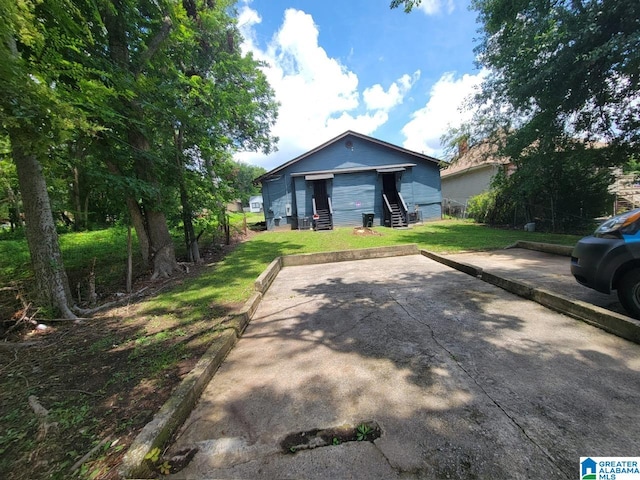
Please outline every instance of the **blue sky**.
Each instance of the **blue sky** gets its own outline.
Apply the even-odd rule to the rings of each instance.
[[[401,9],[389,10],[390,0],[346,0],[342,1],[300,0],[239,0],[237,5],[239,27],[245,39],[242,49],[269,64],[264,70],[281,106],[279,119],[272,132],[280,138],[277,152],[268,156],[257,153],[245,152],[236,155],[237,160],[271,169],[317,146],[347,130],[351,130],[439,158],[444,157],[439,137],[451,126],[458,126],[470,114],[460,112],[459,105],[481,80],[482,74],[474,64],[474,40],[477,36],[476,12],[468,10],[469,0],[423,0],[422,5],[408,15]]]

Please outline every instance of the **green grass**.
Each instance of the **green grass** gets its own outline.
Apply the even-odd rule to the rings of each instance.
[[[109,229],[86,232],[63,234],[59,236],[59,241],[64,263],[68,274],[71,288],[75,295],[77,288],[77,284],[86,282],[92,267],[95,271],[97,290],[102,286],[120,284],[124,284],[127,255],[127,228],[114,227]],[[16,282],[29,282],[32,278],[29,253],[26,239],[2,239],[0,243],[0,285],[6,285]],[[135,234],[134,232],[134,264],[139,264],[141,258],[137,250]]]
[[[574,244],[580,237],[576,236],[491,228],[465,221],[446,220],[416,226],[405,230],[379,227],[372,229],[380,235],[355,235],[353,228],[347,227],[324,232],[304,231],[287,231],[265,232],[242,244],[219,264],[205,271],[203,275],[149,302],[148,313],[172,311],[184,319],[211,318],[215,305],[236,304],[247,299],[252,292],[253,282],[274,258],[283,255],[366,248],[411,243],[435,252],[451,252],[498,249],[523,239],[568,245]],[[61,235],[60,242],[66,269],[69,273],[72,290],[87,275],[95,259],[96,282],[98,291],[102,285],[123,284],[126,261],[126,228],[114,228],[106,230]],[[2,240],[0,244],[0,284],[8,284],[14,281],[28,281],[31,277],[26,240]],[[232,214],[231,225],[238,230],[243,228],[244,214]],[[247,224],[263,219],[261,214],[247,214]]]
[[[243,302],[252,294],[254,281],[274,258],[285,255],[366,248],[413,243],[424,249],[440,253],[500,249],[523,239],[540,242],[573,245],[580,237],[576,236],[489,228],[466,221],[441,221],[416,226],[412,229],[398,230],[381,227],[373,228],[379,235],[354,235],[354,228],[339,228],[325,232],[303,231],[287,231],[265,232],[240,245],[220,263],[208,269],[198,278],[188,282],[173,290],[147,302],[147,312],[157,314],[172,311],[182,319],[212,318],[212,305],[228,305]]]

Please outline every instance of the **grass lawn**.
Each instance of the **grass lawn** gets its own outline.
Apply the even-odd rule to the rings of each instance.
[[[275,257],[282,255],[416,243],[421,248],[439,252],[455,252],[504,248],[520,239],[568,245],[574,244],[580,237],[487,228],[466,221],[439,221],[400,231],[377,227],[374,234],[356,234],[354,228],[339,228],[328,232],[284,231],[256,233],[232,248],[221,246],[217,235],[211,248],[205,249],[205,263],[169,281],[137,284],[158,292],[144,300],[128,303],[102,313],[79,324],[38,320],[49,327],[43,330],[23,329],[0,344],[0,471],[6,479],[67,478],[117,479],[115,467],[131,442],[194,365],[210,343],[221,333],[221,321],[230,310],[240,305],[251,295],[254,281]],[[82,279],[95,261],[97,291],[111,292],[122,288],[126,258],[126,229],[112,229],[103,231],[61,235],[61,247],[70,278]],[[23,282],[26,292],[31,281],[26,240],[0,240],[0,285]],[[29,400],[30,396],[48,411],[47,422],[54,425],[45,432]],[[244,232],[244,215],[235,215],[232,220],[237,233]],[[76,463],[95,446],[94,454],[81,464]],[[247,222],[258,221],[260,217],[249,217]]]

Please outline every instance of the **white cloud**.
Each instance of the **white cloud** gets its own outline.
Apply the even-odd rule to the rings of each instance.
[[[453,0],[423,0],[418,8],[428,15],[434,15],[439,13],[445,10],[449,15],[453,12],[455,7]]]
[[[406,74],[392,84],[386,92],[382,86],[378,84],[364,90],[363,95],[364,102],[368,109],[375,110],[383,110],[387,111],[402,103],[404,98],[414,84],[420,77],[420,71],[416,71],[412,77]]]
[[[253,27],[261,22],[259,14],[246,3],[240,10],[238,24],[245,41],[242,47],[244,52],[251,51],[255,58],[265,61],[269,65],[263,70],[281,105],[277,122],[271,132],[280,138],[278,153],[268,159],[259,154],[245,153],[236,155],[236,159],[270,168],[292,158],[349,129],[370,135],[388,120],[388,111],[401,102],[419,77],[419,71],[411,75],[404,75],[385,90],[381,84],[364,89],[361,99],[358,77],[337,59],[329,57],[326,52],[318,43],[319,30],[310,14],[291,8],[286,10],[281,27],[265,47],[260,49]]]
[[[458,127],[464,122],[470,120],[472,115],[472,111],[461,111],[462,104],[474,91],[485,76],[485,72],[481,71],[476,75],[466,74],[456,79],[454,73],[445,73],[431,88],[429,101],[424,107],[414,112],[411,116],[411,120],[403,127],[402,132],[406,139],[403,144],[405,148],[438,157],[442,156],[441,136],[451,127]]]

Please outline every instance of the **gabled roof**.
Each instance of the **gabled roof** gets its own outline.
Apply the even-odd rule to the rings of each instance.
[[[509,159],[505,157],[501,157],[497,155],[497,145],[485,141],[470,147],[446,168],[440,171],[441,178],[445,178],[480,169],[490,167],[492,168],[497,165],[506,165],[510,163]]]
[[[413,156],[421,160],[432,162],[439,166],[440,160],[433,157],[409,150],[387,142],[349,130],[336,137],[305,153],[279,166],[257,178],[253,181],[254,185],[260,182],[279,173],[279,172],[327,147],[340,141],[348,136],[352,136],[399,152]]]

